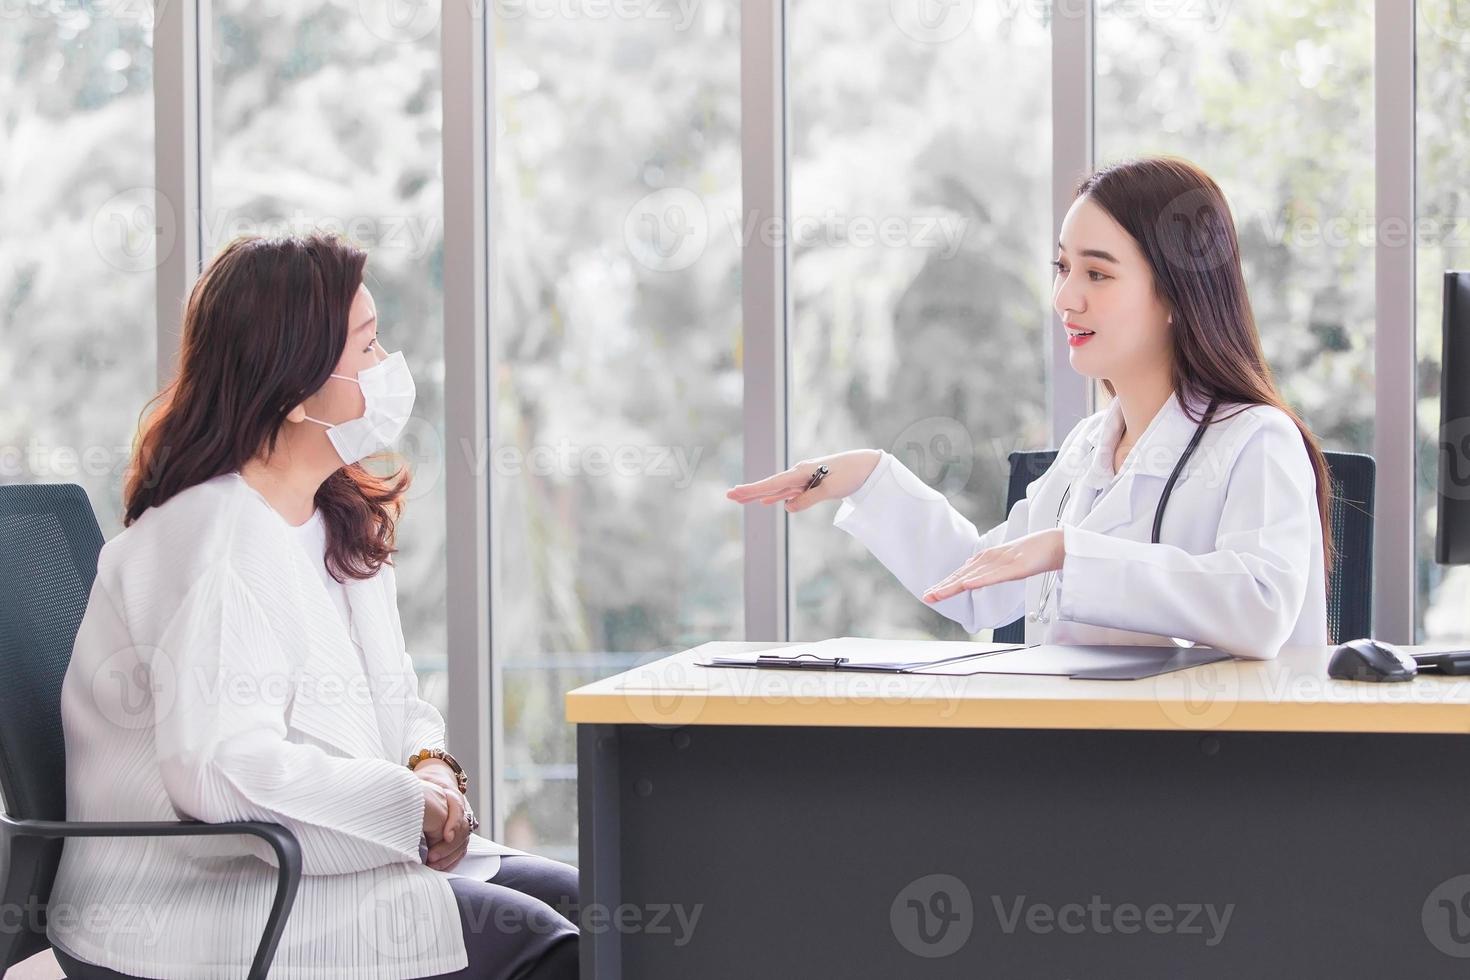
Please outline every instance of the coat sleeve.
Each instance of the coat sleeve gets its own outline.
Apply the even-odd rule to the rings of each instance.
[[[1133,541],[1064,524],[1064,559],[1058,587],[1058,620],[1184,638],[1247,659],[1273,659],[1292,633],[1305,603],[1314,536],[1320,536],[1315,473],[1298,428],[1286,415],[1266,413],[1239,451],[1230,470],[1213,551],[1194,555],[1170,544]]]
[[[982,534],[937,491],[927,485],[896,458],[884,451],[877,466],[860,488],[843,500],[832,523],[860,541],[917,599],[979,551],[1024,535],[1028,526],[1028,499],[1017,500],[1005,521]],[[969,633],[1005,625],[1025,613],[1024,581],[1014,581],[966,591],[928,606],[960,624]]]
[[[296,674],[258,598],[230,562],[220,561],[196,581],[171,619],[153,655],[165,662],[153,665],[156,744],[165,791],[179,813],[209,823],[256,820],[280,823],[295,833],[302,847],[304,874],[344,874],[400,862],[418,862],[424,805],[422,780],[402,765],[376,758],[345,758],[287,739],[286,714]]]
[[[399,654],[401,675],[405,681],[401,730],[403,734],[403,741],[398,747],[399,757],[406,762],[411,754],[423,748],[447,749],[445,720],[436,707],[420,696],[418,678],[411,658],[407,650],[397,603],[396,572],[393,566],[385,563],[379,571],[383,575],[394,633],[394,638]]]

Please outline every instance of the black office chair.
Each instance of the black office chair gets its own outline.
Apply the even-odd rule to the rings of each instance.
[[[1371,636],[1372,555],[1375,461],[1369,454],[1328,452],[1324,453],[1332,477],[1333,491],[1330,519],[1336,559],[1327,584],[1328,643],[1334,644]],[[1057,450],[1009,453],[1010,469],[1007,510],[1026,495],[1026,487],[1049,468],[1057,455]],[[994,631],[995,642],[1024,643],[1024,619],[1018,619]]]
[[[181,836],[254,835],[271,845],[279,865],[278,887],[248,978],[265,980],[295,898],[301,875],[301,850],[295,835],[279,824],[250,821],[210,824],[196,821],[78,822],[65,820],[65,749],[59,699],[61,686],[95,575],[103,537],[84,491],[75,484],[0,486],[0,677],[0,788],[6,812],[0,814],[0,908],[22,910],[17,926],[0,929],[0,972],[50,946],[45,930],[45,914],[65,837]]]

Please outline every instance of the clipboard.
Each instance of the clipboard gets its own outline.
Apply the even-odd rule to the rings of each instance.
[[[1007,645],[956,643],[950,647],[963,647],[961,653],[943,657],[888,659],[875,654],[891,642],[864,638],[841,638],[798,647],[790,655],[770,652],[752,656],[714,656],[695,662],[698,666],[848,672],[860,672],[961,677],[988,674],[1059,676],[1082,680],[1136,680],[1232,659],[1229,654],[1211,647],[1166,645],[1053,644]],[[892,648],[914,647],[906,641],[891,641]],[[825,652],[843,647],[857,655]],[[927,648],[950,645],[942,642],[921,644]]]

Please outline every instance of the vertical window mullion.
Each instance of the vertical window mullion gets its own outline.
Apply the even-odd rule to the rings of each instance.
[[[787,397],[788,256],[784,234],[749,236],[742,253],[744,478],[748,482],[763,478],[787,467]],[[741,20],[741,84],[742,216],[748,227],[785,229],[788,204],[785,86],[786,56],[784,0],[743,0]],[[779,641],[789,638],[787,515],[783,507],[744,507],[744,598],[746,639]]]
[[[1076,183],[1094,168],[1094,0],[1059,0],[1054,6],[1051,26],[1052,48],[1052,145],[1053,229],[1056,236],[1073,199]],[[1049,327],[1045,334],[1048,353],[1048,382],[1052,445],[1059,446],[1075,424],[1091,412],[1092,384],[1072,368],[1059,317],[1049,307],[1043,314]]]
[[[207,94],[209,87],[208,33],[211,14],[210,0],[157,4],[154,32],[155,222],[158,245],[156,274],[156,377],[160,389],[174,377],[181,338],[180,332],[185,301],[203,263],[203,223],[207,198],[208,171],[205,165],[210,118]],[[171,248],[164,248],[169,239],[168,230],[173,232]]]
[[[1377,463],[1374,548],[1374,635],[1392,642],[1411,643],[1414,638],[1414,597],[1415,389],[1415,187],[1415,4],[1397,0],[1375,0],[1374,112],[1376,225],[1374,350],[1375,390],[1374,455]]]
[[[503,795],[496,792],[501,687],[497,678],[492,610],[499,600],[498,549],[488,467],[481,465],[493,445],[490,273],[493,253],[488,205],[494,148],[494,83],[490,36],[494,8],[476,3],[443,4],[441,32],[443,136],[444,431],[445,505],[452,527],[446,538],[446,581],[448,697],[445,739],[468,774],[472,807],[486,816],[486,835],[502,838],[505,814],[497,807]]]

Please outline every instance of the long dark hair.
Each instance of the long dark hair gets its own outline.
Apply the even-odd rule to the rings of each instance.
[[[363,277],[367,253],[332,234],[280,237],[241,236],[230,242],[210,263],[191,290],[184,312],[179,369],[173,381],[148,402],[124,488],[124,527],[184,489],[239,468],[263,449],[274,453],[280,428],[290,410],[324,385],[339,360],[347,339],[349,310]],[[412,475],[406,465],[384,479],[356,463],[340,468],[324,481],[314,496],[327,528],[326,566],[338,580],[371,578],[394,551],[395,528]]]
[[[1075,196],[1087,195],[1111,215],[1139,245],[1152,270],[1155,293],[1172,309],[1173,387],[1185,405],[1191,399],[1273,406],[1289,415],[1301,433],[1316,476],[1316,496],[1323,534],[1324,574],[1331,569],[1335,558],[1330,522],[1332,491],[1330,472],[1317,438],[1282,398],[1263,353],[1242,270],[1238,240],[1228,204],[1216,183],[1193,163],[1173,156],[1129,160],[1099,170],[1079,182]],[[1103,381],[1110,395],[1116,395],[1111,382]]]

